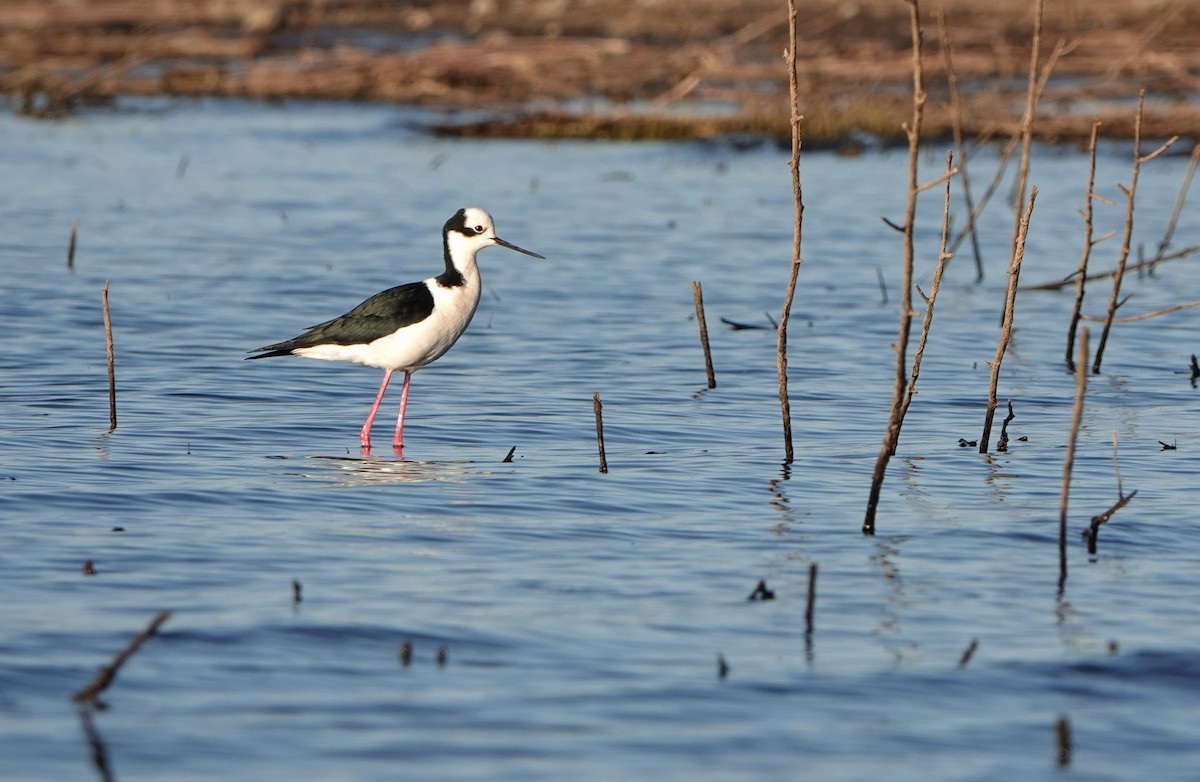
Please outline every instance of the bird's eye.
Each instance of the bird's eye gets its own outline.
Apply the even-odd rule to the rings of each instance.
[[[484,232],[484,229],[482,225],[477,225],[473,228],[475,232],[480,234]]]

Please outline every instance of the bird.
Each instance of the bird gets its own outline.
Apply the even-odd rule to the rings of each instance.
[[[394,287],[375,294],[344,314],[313,326],[294,338],[252,350],[246,360],[292,355],[323,360],[342,360],[385,370],[372,407],[359,435],[364,454],[371,450],[371,428],[393,373],[402,370],[404,375],[398,418],[393,439],[393,451],[402,458],[404,422],[412,373],[443,356],[467,329],[480,301],[481,279],[476,260],[477,252],[495,244],[542,260],[546,257],[498,238],[492,216],[480,207],[459,208],[442,229],[445,270],[436,276]]]

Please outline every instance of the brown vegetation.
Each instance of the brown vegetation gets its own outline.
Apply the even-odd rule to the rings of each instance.
[[[388,101],[447,109],[487,109],[503,120],[469,127],[471,133],[672,138],[747,132],[787,139],[790,135],[787,74],[781,59],[788,41],[787,8],[781,0],[697,0],[684,4],[659,0],[444,0],[398,4],[375,0],[58,0],[9,0],[0,9],[0,88],[30,114],[53,114],[125,93]],[[1041,136],[1086,141],[1095,116],[1108,136],[1133,135],[1128,102],[1143,87],[1148,95],[1142,133],[1151,138],[1200,126],[1200,109],[1187,101],[1200,85],[1200,0],[1079,0],[1054,4],[1046,13],[1044,37],[1048,51],[1061,39],[1068,49],[1044,98]],[[900,123],[908,112],[908,4],[894,0],[818,0],[802,9],[796,56],[807,143],[840,142],[858,132],[901,141]],[[1019,123],[1031,9],[1026,0],[961,0],[944,12],[962,103],[963,131],[970,136],[1008,134]],[[929,40],[927,134],[949,136],[952,121],[940,41]]]

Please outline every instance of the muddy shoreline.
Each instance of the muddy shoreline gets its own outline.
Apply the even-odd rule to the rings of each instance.
[[[0,10],[0,89],[18,110],[34,116],[59,116],[83,105],[112,101],[122,94],[380,101],[451,111],[469,110],[483,121],[442,124],[433,131],[453,135],[642,139],[681,139],[748,135],[783,140],[789,136],[786,71],[782,55],[787,43],[786,3],[775,0],[665,2],[661,0],[543,1],[458,0],[402,4],[364,0],[289,1],[93,0],[10,0]],[[1046,55],[1061,40],[1067,47],[1042,102],[1036,134],[1043,140],[1073,143],[1086,138],[1096,117],[1106,138],[1130,137],[1137,90],[1147,89],[1146,136],[1200,136],[1200,2],[1100,0],[1087,3],[1054,3],[1046,11],[1043,45]],[[911,57],[907,4],[899,0],[806,3],[801,11],[798,62],[805,139],[808,144],[852,146],[867,138],[887,144],[902,139],[901,124],[911,111]],[[1032,31],[1032,2],[967,0],[951,4],[944,17],[962,98],[963,130],[970,138],[1007,136],[1019,121]],[[945,59],[935,3],[922,6],[927,136],[949,136],[951,123]]]

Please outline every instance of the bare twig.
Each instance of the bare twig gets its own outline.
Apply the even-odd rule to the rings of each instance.
[[[970,185],[967,167],[967,157],[962,130],[962,111],[956,74],[953,65],[951,43],[945,21],[944,6],[938,5],[938,23],[948,84],[952,116],[952,133],[959,160],[960,175],[967,214],[967,223],[963,231],[971,238],[973,255],[976,267],[976,281],[981,282],[984,278],[984,271],[978,235],[975,226],[975,207]]]
[[[71,699],[80,703],[94,704],[99,695],[114,681],[119,670],[130,657],[138,651],[140,647],[154,635],[158,629],[171,615],[171,611],[162,611],[154,617],[147,627],[130,641],[113,659],[108,665],[102,668],[88,685],[74,694]]]
[[[1011,136],[1002,153],[997,169],[983,195],[975,207],[968,216],[968,224],[975,224],[980,216],[995,194],[1004,178],[1005,173],[1020,140],[1020,132],[1019,127]],[[949,247],[950,253],[956,253],[962,242],[967,237],[967,229],[963,228],[954,238]]]
[[[900,413],[900,419],[902,424],[912,400],[916,393],[916,385],[933,318],[935,305],[946,263],[953,257],[947,251],[950,217],[950,173],[954,170],[953,161],[953,152],[947,152],[943,218],[939,256],[932,279],[930,293],[927,297],[918,289],[925,301],[926,307],[921,332],[913,359],[910,377],[906,387]],[[893,454],[895,449],[893,442]]]
[[[1085,286],[1088,265],[1092,250],[1098,242],[1093,237],[1094,200],[1095,200],[1094,188],[1096,165],[1096,152],[1098,131],[1101,123],[1095,119],[1092,126],[1089,147],[1089,172],[1085,196],[1085,204],[1083,212],[1085,224],[1084,242],[1080,264],[1076,274],[1076,293],[1073,312],[1068,331],[1065,359],[1069,370],[1073,373],[1076,369],[1073,358],[1075,338],[1085,293]]]
[[[1200,143],[1196,143],[1193,147],[1189,162],[1176,197],[1172,212],[1163,236],[1159,243],[1154,258],[1161,258],[1166,252],[1172,240],[1186,197],[1200,160]]]
[[[1129,316],[1111,318],[1111,323],[1124,323],[1140,321],[1182,310],[1200,306],[1200,300],[1196,300],[1166,307],[1145,313]],[[1105,322],[1110,319],[1096,316],[1090,316],[1084,315],[1080,317],[1087,321]]]
[[[903,248],[899,333],[894,347],[896,354],[896,367],[892,401],[888,424],[874,471],[862,529],[864,535],[875,535],[875,516],[888,461],[895,451],[902,424],[902,408],[907,385],[907,352],[913,314],[912,305],[912,275],[914,255],[913,239],[919,185],[918,176],[920,136],[926,99],[923,83],[922,52],[922,36],[918,0],[906,0],[909,4],[913,79],[912,118],[904,127],[909,146],[908,189],[902,242]]]
[[[1001,432],[998,440],[997,447],[997,452],[1007,452],[1009,439],[1007,431],[1007,427],[1010,422],[1016,418],[1013,409],[1012,401],[1008,399],[1007,406],[1007,414],[1002,423]]]
[[[1182,259],[1200,252],[1200,244],[1196,244],[1181,249],[1158,258],[1153,258],[1127,265],[1125,271],[1140,271],[1144,269],[1152,269],[1165,262]],[[1026,291],[1054,291],[1059,290],[1071,284],[1075,278],[1075,272],[1062,279],[1023,287]],[[1117,273],[1117,269],[1111,269],[1106,271],[1087,274],[1087,282],[1114,277]],[[1118,231],[1114,230],[1096,239],[1095,245],[1115,235]],[[1101,198],[1097,194],[1096,199],[1109,203],[1106,199]]]
[[[693,280],[692,286],[699,329],[700,338],[704,356],[708,388],[715,388],[716,384],[706,323],[701,283]]]
[[[791,157],[790,164],[794,206],[794,231],[790,274],[780,319],[777,329],[777,368],[785,452],[784,464],[791,464],[794,459],[790,403],[788,392],[787,363],[787,347],[788,325],[800,266],[802,262],[801,249],[803,218],[804,209],[800,175],[800,155],[802,143],[801,126],[803,118],[799,111],[799,91],[796,52],[798,44],[797,8],[795,0],[788,0],[789,44],[786,56],[789,77],[791,144]]]
[[[1077,371],[1076,376],[1076,391],[1071,423],[1064,462],[1059,515],[1059,570],[1058,593],[1062,595],[1067,578],[1067,516],[1071,475],[1087,389],[1087,371]],[[1079,333],[1078,348],[1078,365],[1086,368],[1088,361],[1088,352],[1089,330],[1085,328]]]
[[[1044,0],[1036,0],[1034,26],[1027,85],[1026,102],[1021,124],[1021,149],[1018,169],[1012,250],[1005,302],[1001,320],[1001,333],[995,357],[992,363],[988,400],[983,430],[979,445],[979,453],[987,453],[996,404],[996,392],[1001,364],[1011,336],[1015,311],[1015,301],[1028,226],[1037,192],[1036,186],[1031,190],[1027,206],[1023,207],[1029,174],[1033,127],[1037,103],[1053,65],[1063,48],[1062,41],[1057,45],[1044,73],[1040,67],[1040,51]]]
[[[979,453],[987,453],[995,410],[997,405],[997,389],[1001,365],[1011,337],[1015,315],[1015,303],[1019,277],[1030,218],[1039,189],[1033,187],[1030,193],[1026,209],[1019,222],[1010,269],[1006,300],[1001,327],[1001,333],[995,356],[991,364],[991,374],[987,406],[983,431],[979,443]]]
[[[1138,491],[1135,490],[1128,495],[1124,494],[1119,466],[1118,453],[1118,436],[1115,429],[1112,433],[1114,472],[1116,477],[1118,500],[1107,510],[1091,519],[1089,527],[1084,533],[1090,555],[1096,554],[1098,542],[1098,532],[1101,525],[1105,523],[1119,510],[1135,497]]]
[[[102,292],[102,310],[106,341],[107,359],[107,370],[109,397],[110,419],[109,431],[115,430],[117,426],[115,373],[115,355],[109,304],[109,283],[107,279]]]
[[[593,404],[596,427],[596,431],[599,459],[599,472],[604,473],[608,472],[605,449],[604,438],[602,412],[602,404],[600,398],[599,393],[595,392],[593,396]]]
[[[1116,311],[1119,305],[1120,291],[1130,250],[1134,221],[1134,210],[1137,186],[1142,163],[1147,162],[1163,153],[1179,136],[1172,137],[1146,156],[1141,153],[1141,134],[1145,93],[1144,89],[1139,91],[1139,98],[1135,120],[1133,166],[1129,188],[1120,187],[1126,198],[1126,210],[1123,239],[1105,321],[1103,326],[1092,366],[1092,372],[1099,375],[1104,352]]]

